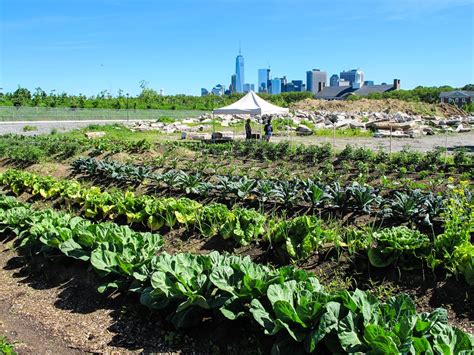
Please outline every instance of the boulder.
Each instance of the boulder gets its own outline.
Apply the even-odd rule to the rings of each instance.
[[[211,139],[211,134],[201,133],[191,133],[187,135],[187,139],[198,140],[202,140]]]
[[[305,125],[300,124],[296,129],[297,134],[300,135],[312,135],[313,133],[313,132],[310,128]]]
[[[434,128],[432,128],[428,126],[420,126],[420,128],[424,134],[429,135],[434,135],[435,133],[433,129]]]
[[[399,130],[405,131],[410,129],[414,126],[414,122],[401,123],[387,122],[368,122],[366,125],[367,128],[373,128],[381,130],[390,130],[394,131]]]
[[[334,126],[337,128],[341,128],[349,126],[352,121],[348,119],[341,119],[334,123]]]
[[[465,126],[461,124],[459,124],[456,129],[456,132],[460,133],[469,132],[471,131],[471,128],[467,126]]]
[[[349,127],[353,129],[365,129],[366,127],[365,123],[354,120],[353,120],[349,122]]]
[[[388,130],[378,130],[374,133],[374,137],[390,137],[390,134],[392,137],[405,138],[410,138],[410,135],[401,131],[392,131],[392,133]]]

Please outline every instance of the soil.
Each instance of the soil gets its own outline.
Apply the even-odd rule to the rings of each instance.
[[[139,304],[139,300],[132,295],[119,293],[104,295],[99,294],[96,290],[101,281],[81,263],[63,258],[53,261],[40,257],[29,258],[12,251],[12,241],[2,241],[0,246],[0,334],[6,335],[15,345],[15,349],[20,354],[73,354],[96,353],[104,354],[117,353],[190,353],[199,354],[220,353],[225,349],[226,353],[237,354],[243,349],[248,353],[265,345],[258,345],[251,332],[245,332],[238,323],[224,329],[219,323],[203,322],[202,326],[186,331],[177,332],[156,312],[152,313]]]
[[[334,111],[351,112],[357,113],[362,112],[378,112],[395,113],[400,112],[412,115],[425,115],[429,114],[442,117],[461,116],[465,116],[466,112],[453,105],[441,104],[431,104],[419,102],[410,102],[394,99],[383,99],[379,100],[365,99],[354,101],[346,101],[338,100],[334,101],[308,99],[295,103],[292,107],[293,109]]]

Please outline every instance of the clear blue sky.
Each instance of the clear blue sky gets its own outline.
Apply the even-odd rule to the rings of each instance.
[[[218,83],[229,85],[240,40],[245,61],[246,82],[257,83],[257,69],[270,65],[274,77],[287,76],[290,80],[305,79],[306,69],[319,68],[327,71],[329,76],[342,70],[359,67],[365,71],[366,79],[379,83],[400,77],[403,88],[412,88],[418,85],[437,86],[444,84],[459,86],[474,82],[474,24],[474,0],[40,0],[0,0],[0,86],[5,91],[14,91],[19,84],[32,90],[37,87],[51,91],[91,95],[107,89],[115,95],[119,88],[133,95],[139,92],[139,81],[146,80],[152,89],[164,88],[166,94],[182,93],[199,95],[201,86],[209,88]]]

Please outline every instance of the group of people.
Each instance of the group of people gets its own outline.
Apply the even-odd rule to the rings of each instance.
[[[270,117],[265,121],[264,130],[264,140],[268,142],[270,139],[273,133],[273,128],[271,122],[271,117]],[[248,119],[247,119],[245,126],[246,138],[248,140],[252,139],[252,129],[250,124],[252,120]]]

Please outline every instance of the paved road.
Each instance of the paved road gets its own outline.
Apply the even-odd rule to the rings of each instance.
[[[82,120],[80,121],[37,121],[33,122],[29,121],[17,122],[0,122],[0,135],[5,134],[12,133],[28,135],[49,134],[53,128],[59,132],[64,132],[74,129],[86,127],[92,124],[98,124],[100,125],[121,122],[125,122],[122,120]],[[446,137],[445,135],[424,136],[420,138],[392,138],[392,151],[401,151],[403,147],[407,146],[420,151],[428,151],[433,149],[437,146],[446,147],[451,150],[458,147],[464,147],[469,151],[474,153],[474,131],[466,133],[450,134]],[[342,149],[348,144],[364,146],[374,149],[382,148],[388,152],[390,149],[390,138],[384,138],[350,137],[352,138],[336,138],[335,144],[337,149]],[[291,140],[298,143],[311,144],[328,143],[333,144],[333,137],[322,137],[310,136],[308,137],[292,137]],[[38,129],[34,131],[23,132],[25,125],[35,126]],[[286,137],[274,137],[271,141],[279,141],[287,139]]]
[[[100,125],[127,122],[123,120],[82,120],[80,121],[30,121],[8,122],[0,122],[0,135],[11,133],[27,135],[48,134],[55,128],[59,133],[68,131],[79,128],[83,128],[93,124],[98,124]],[[36,130],[24,132],[23,129],[26,126],[31,126],[36,127]]]

